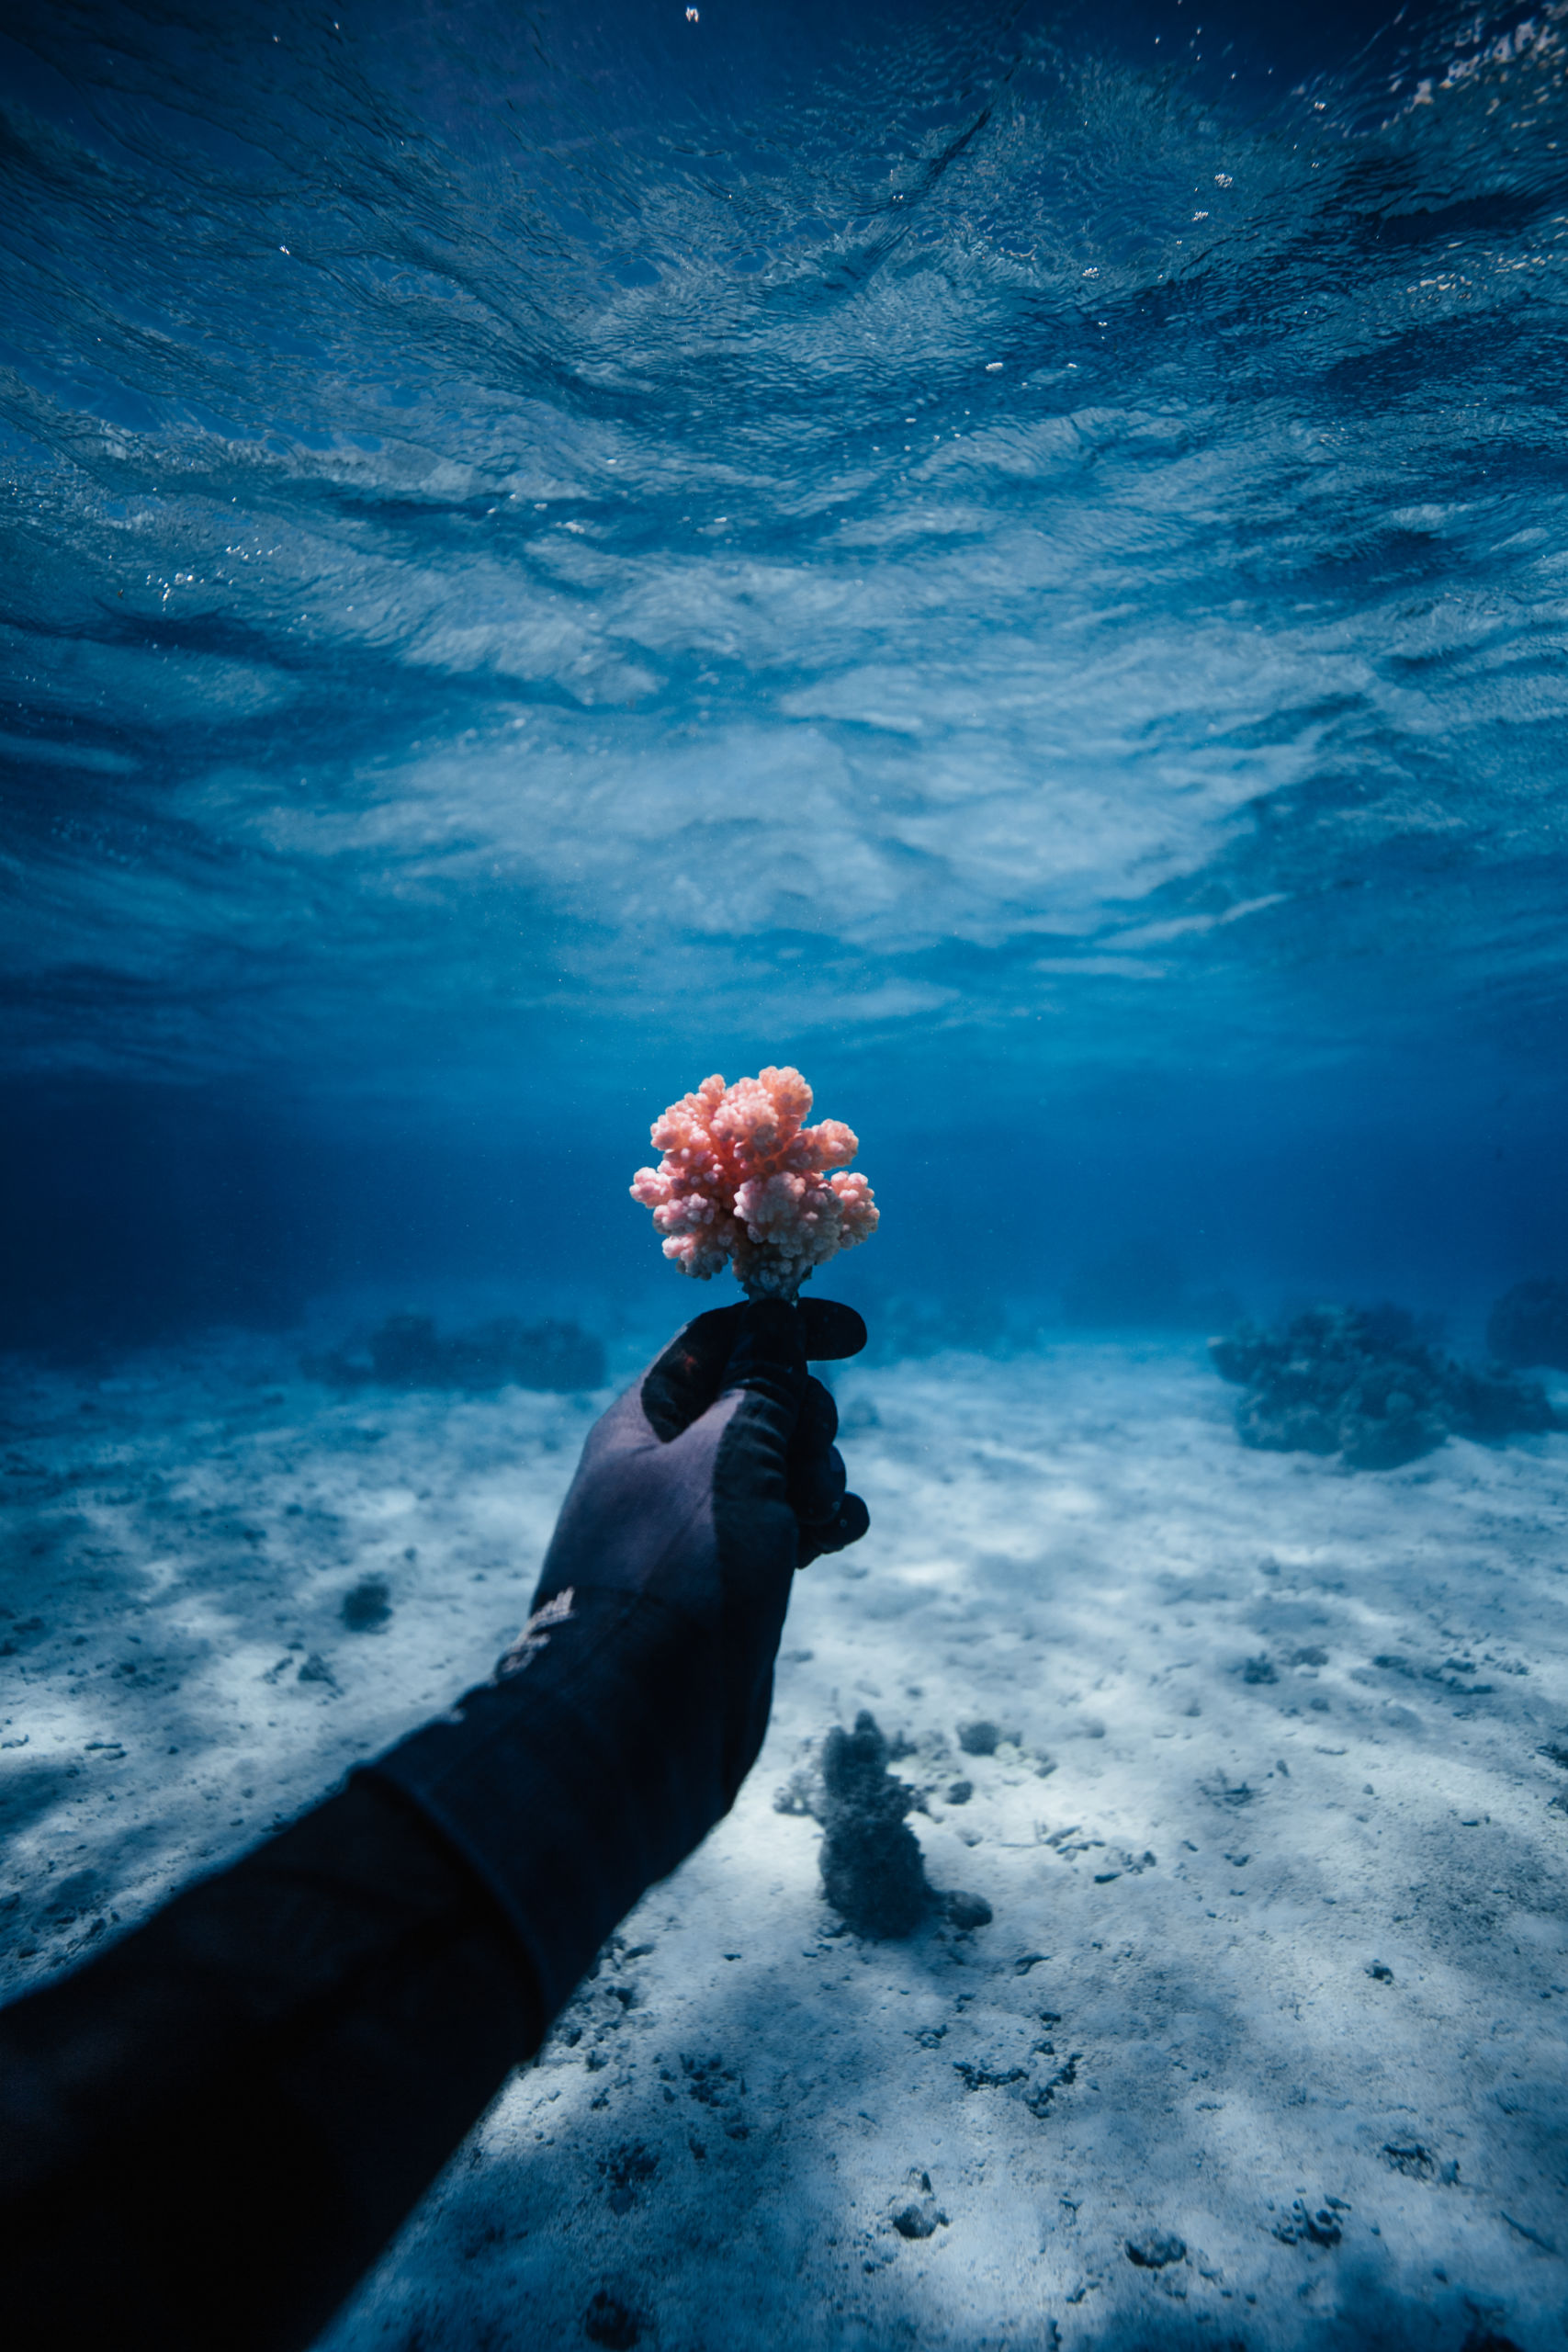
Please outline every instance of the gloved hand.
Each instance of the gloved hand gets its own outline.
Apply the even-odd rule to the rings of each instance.
[[[865,1344],[865,1326],[852,1308],[817,1300],[750,1302],[697,1317],[592,1429],[547,1555],[528,1624],[486,1684],[369,1769],[401,1791],[470,1862],[507,1913],[533,1967],[547,2020],[560,2007],[606,1936],[649,1884],[674,1869],[728,1809],[761,1744],[771,1702],[773,1663],[795,1566],[859,1539],[870,1522],[863,1502],[846,1492],[832,1396],[807,1371],[807,1360],[849,1357]]]

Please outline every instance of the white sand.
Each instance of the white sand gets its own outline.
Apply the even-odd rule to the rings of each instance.
[[[841,1375],[846,1449],[874,1520],[863,1546],[802,1577],[789,1626],[770,1745],[732,1819],[638,1910],[535,2065],[511,2084],[329,2340],[333,2348],[557,2346],[635,2340],[665,2352],[789,2346],[1459,2346],[1492,2332],[1529,2351],[1562,2343],[1568,2299],[1568,1774],[1540,1750],[1568,1745],[1568,1438],[1448,1448],[1406,1471],[1369,1476],[1240,1449],[1225,1390],[1190,1351],[1076,1346],[1005,1365],[966,1357]],[[326,1396],[253,1345],[142,1365],[103,1388],[61,1379],[8,1388],[0,1790],[7,1848],[0,1984],[13,1991],[68,1960],[197,1866],[224,1859],[484,1671],[518,1623],[590,1407],[510,1390],[496,1401]],[[898,1769],[931,1792],[916,1822],[934,1883],[985,1894],[994,1924],[876,1946],[840,1934],[818,1891],[815,1824],[772,1806],[809,1741],[863,1706],[919,1746]],[[368,1573],[386,1577],[393,1614],[378,1633],[344,1627],[343,1595]],[[955,1726],[980,1716],[1018,1736],[989,1758],[959,1755]],[[1156,2267],[1128,2258],[1151,2232],[1185,2248]],[[1338,2227],[1337,2245],[1299,2234],[1297,2207]],[[931,2233],[908,2239],[892,2222],[912,2205]]]

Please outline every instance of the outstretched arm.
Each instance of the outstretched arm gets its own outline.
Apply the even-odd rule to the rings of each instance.
[[[740,1306],[697,1317],[592,1431],[541,1575],[529,1627],[488,1682],[228,1871],[188,1889],[85,1968],[0,2012],[0,2273],[17,2336],[104,2341],[161,2352],[278,2352],[308,2343],[386,2245],[515,2064],[531,2053],[615,1924],[728,1809],[761,1744],[793,1569],[864,1533],[865,1507],[845,1492],[832,1401],[807,1361],[857,1352],[865,1330],[852,1310],[813,1301]]]

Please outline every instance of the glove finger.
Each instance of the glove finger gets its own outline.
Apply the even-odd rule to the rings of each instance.
[[[829,1391],[814,1377],[808,1377],[789,1453],[787,1471],[790,1503],[803,1527],[833,1520],[842,1498],[846,1479],[842,1461],[833,1442],[838,1424],[837,1408]]]
[[[801,1462],[792,1461],[789,1487],[790,1501],[804,1533],[814,1533],[835,1520],[845,1493],[848,1475],[842,1458],[835,1446]]]
[[[787,1608],[793,1571],[800,1556],[801,1531],[790,1503],[789,1473],[792,1442],[810,1383],[799,1316],[794,1307],[775,1299],[748,1304],[726,1372],[721,1401],[709,1424],[724,1417],[711,1475],[713,1520],[723,1578],[723,1650],[741,1685],[739,1711],[726,1724],[725,1764],[734,1788],[754,1758],[766,1722],[773,1663]],[[702,1442],[695,1430],[685,1443]]]
[[[744,1306],[720,1392],[727,1398],[743,1391],[736,1418],[776,1450],[780,1479],[809,1382],[800,1318],[795,1307],[778,1299],[752,1300]]]
[[[867,1344],[867,1329],[862,1317],[852,1307],[829,1299],[810,1296],[800,1299],[797,1308],[807,1358],[816,1361],[844,1359],[859,1353]]]
[[[820,1453],[832,1444],[838,1431],[839,1420],[836,1400],[826,1385],[813,1375],[807,1374],[792,1448],[792,1453],[803,1457],[809,1453]]]
[[[798,1528],[789,1503],[789,1453],[808,1379],[796,1310],[780,1300],[761,1300],[745,1306],[716,1407],[682,1442],[688,1447],[703,1447],[711,1433],[717,1437],[712,1476],[714,1510],[722,1555],[736,1562],[749,1562],[748,1576],[766,1561],[772,1573],[783,1562],[785,1575],[796,1557]]]
[[[724,1394],[738,1387],[764,1389],[784,1376],[797,1399],[806,1377],[806,1334],[801,1311],[780,1298],[750,1299],[739,1310],[723,1384]]]
[[[813,1526],[804,1531],[798,1555],[798,1566],[804,1567],[818,1556],[838,1552],[861,1540],[869,1530],[870,1514],[863,1498],[852,1493],[845,1493],[833,1521],[825,1526]]]
[[[773,1329],[769,1345],[819,1361],[842,1359],[859,1352],[867,1342],[866,1326],[856,1311],[838,1302],[812,1297],[792,1310],[779,1301],[742,1303],[702,1314],[684,1326],[645,1374],[638,1393],[643,1412],[660,1442],[670,1442],[699,1418],[727,1386],[753,1385],[743,1370],[738,1381],[727,1377],[734,1352],[754,1308],[764,1312]]]
[[[715,1402],[725,1385],[727,1371],[747,1309],[744,1303],[702,1314],[682,1328],[645,1374],[638,1393],[642,1410],[656,1436],[665,1444],[674,1440]]]

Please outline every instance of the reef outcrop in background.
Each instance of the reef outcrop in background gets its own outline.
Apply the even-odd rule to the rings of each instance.
[[[373,1385],[407,1390],[434,1389],[485,1392],[511,1385],[539,1390],[571,1392],[599,1387],[607,1377],[604,1342],[572,1322],[550,1320],[531,1327],[513,1318],[498,1318],[442,1338],[432,1317],[402,1312],[389,1317],[367,1338],[366,1356],[351,1355],[347,1347],[303,1362],[306,1374],[330,1386],[347,1389]]]
[[[1385,1305],[1370,1308],[1318,1307],[1299,1314],[1274,1330],[1244,1321],[1228,1336],[1210,1340],[1210,1356],[1221,1376],[1246,1387],[1236,1413],[1241,1442],[1260,1449],[1338,1455],[1354,1469],[1392,1469],[1434,1451],[1451,1434],[1487,1441],[1562,1426],[1543,1389],[1498,1366],[1478,1371],[1462,1365],[1420,1336],[1414,1318],[1404,1309]]]
[[[1568,1371],[1568,1280],[1540,1277],[1519,1283],[1501,1296],[1491,1310],[1486,1335],[1488,1350],[1498,1363],[1508,1365],[1541,1365]]]

